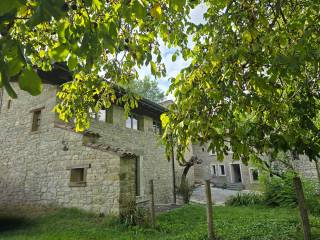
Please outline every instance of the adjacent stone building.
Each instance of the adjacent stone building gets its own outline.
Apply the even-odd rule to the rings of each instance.
[[[159,105],[144,99],[139,102],[139,106],[127,120],[121,106],[114,106],[110,109],[100,111],[92,121],[90,129],[84,133],[76,133],[71,126],[66,125],[59,120],[56,114],[52,111],[56,103],[57,83],[44,79],[43,90],[41,95],[34,97],[14,86],[19,98],[13,100],[1,89],[0,103],[0,204],[34,204],[45,205],[50,204],[67,207],[75,207],[99,213],[110,213],[117,214],[131,201],[135,201],[139,204],[148,201],[148,186],[150,178],[154,180],[155,196],[156,203],[170,203],[172,199],[172,172],[171,163],[166,159],[164,148],[160,140],[160,116],[166,109]],[[176,163],[176,175],[181,175],[181,169]],[[189,183],[193,183],[193,170],[189,174]],[[192,151],[187,154],[192,156]]]
[[[207,146],[193,145],[193,154],[197,156],[202,160],[202,164],[198,165],[195,165],[194,173],[196,182],[200,182],[204,179],[210,179],[215,186],[220,187],[237,190],[248,189],[255,190],[259,190],[259,177],[261,174],[260,170],[255,166],[250,163],[247,165],[240,161],[234,161],[232,155],[233,155],[231,151],[226,156],[225,154],[223,162],[217,160],[217,155],[211,151],[207,151]],[[293,166],[295,170],[301,174],[305,178],[317,181],[317,172],[316,167],[314,162],[310,162],[307,156],[300,155],[298,159],[293,160]]]

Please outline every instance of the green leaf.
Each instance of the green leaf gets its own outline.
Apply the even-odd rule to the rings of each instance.
[[[41,94],[42,90],[42,82],[40,78],[36,72],[34,71],[30,65],[27,66],[27,67],[22,73],[19,78],[19,85],[21,89],[28,92],[32,95],[35,96]]]
[[[162,14],[162,10],[160,5],[161,4],[157,3],[151,8],[150,12],[151,16],[155,18],[160,18]]]
[[[11,40],[6,40],[8,41],[4,41],[2,49],[4,57],[5,57],[7,70],[8,77],[11,77],[19,73],[24,65],[25,65],[25,60],[22,53],[19,45],[17,41]]]
[[[17,95],[16,93],[10,84],[8,75],[7,74],[5,70],[4,69],[1,73],[2,76],[1,77],[3,86],[4,86],[7,92],[10,97],[15,99],[16,97],[17,99]]]
[[[136,18],[141,19],[142,19],[146,16],[146,12],[147,12],[145,7],[143,6],[141,2],[136,0],[133,5],[133,10],[135,14]]]
[[[0,16],[2,16],[17,8],[21,6],[26,2],[22,0],[1,0],[0,3]]]
[[[58,20],[63,17],[66,13],[65,9],[64,11],[64,7],[65,3],[64,0],[39,0],[39,4],[31,18],[27,21],[27,25],[31,28],[43,22],[50,21],[52,17],[56,20]]]
[[[75,69],[78,63],[78,60],[76,55],[72,54],[68,60],[68,68],[72,71]]]
[[[170,5],[169,3],[170,7],[171,7],[176,11],[182,11],[185,4],[186,4],[186,0],[170,0]]]
[[[151,72],[154,76],[155,74],[156,76],[157,68],[156,64],[152,61],[150,62],[151,68]]]
[[[66,43],[67,40],[65,36],[65,32],[67,28],[70,24],[69,21],[63,21],[63,22],[59,24],[58,29],[58,38],[61,43]]]
[[[95,9],[100,10],[101,6],[101,2],[98,0],[92,0],[92,7]]]
[[[55,60],[55,61],[60,62],[61,62],[65,61],[69,53],[69,52],[68,48],[64,45],[61,45],[55,48],[50,51],[49,52],[49,56]]]
[[[174,53],[172,56],[172,62],[175,62],[177,57],[176,53],[175,55]]]

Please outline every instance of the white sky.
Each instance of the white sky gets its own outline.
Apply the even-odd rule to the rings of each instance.
[[[167,72],[167,76],[158,80],[158,85],[160,89],[166,92],[167,91],[170,84],[169,79],[176,76],[180,71],[182,69],[186,67],[190,64],[190,60],[186,61],[181,57],[183,56],[178,56],[175,62],[171,61],[173,53],[175,52],[175,48],[170,48],[166,47],[162,41],[160,43],[160,48],[162,56],[162,62],[165,64]],[[204,4],[200,4],[194,9],[190,12],[190,17],[192,22],[196,24],[203,23],[204,23],[203,15],[206,11],[207,9],[205,5]],[[150,75],[152,78],[150,66],[144,66],[140,69],[138,69],[138,71],[140,78],[142,78],[146,75]],[[194,44],[190,41],[189,46],[191,46]],[[174,98],[172,96],[168,96],[169,100],[170,99]]]

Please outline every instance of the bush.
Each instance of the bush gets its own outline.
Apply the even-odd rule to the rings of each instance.
[[[148,220],[148,214],[146,210],[146,209],[139,207],[138,208],[135,202],[136,201],[127,201],[123,209],[120,213],[120,222],[128,226],[145,225],[147,225],[149,221]]]
[[[275,177],[268,178],[263,181],[264,188],[264,192],[265,204],[270,206],[293,207],[297,207],[297,199],[293,183],[294,173],[288,172],[284,174],[283,178]],[[320,215],[320,196],[317,190],[317,184],[311,181],[306,179],[302,179],[303,186],[306,202],[308,209],[312,214],[316,215]]]
[[[258,205],[262,205],[264,202],[263,196],[261,194],[250,192],[252,193],[239,193],[236,195],[231,197],[226,201],[226,205],[231,206],[247,206]]]
[[[284,174],[283,178],[276,177],[272,177],[268,179],[267,178],[263,184],[264,184],[265,190],[264,194],[265,198],[265,203],[270,206],[276,206],[293,207],[297,205],[297,201],[296,194],[294,189],[293,180],[294,175],[290,172]]]

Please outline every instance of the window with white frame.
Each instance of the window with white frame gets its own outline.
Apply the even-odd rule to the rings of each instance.
[[[138,117],[136,115],[130,114],[132,115],[129,115],[126,121],[126,127],[129,128],[133,129],[138,130]]]
[[[250,176],[251,182],[255,182],[259,181],[259,170],[254,168],[251,168],[250,171]]]
[[[226,176],[225,167],[225,165],[221,164],[219,166],[219,175],[222,176]]]

